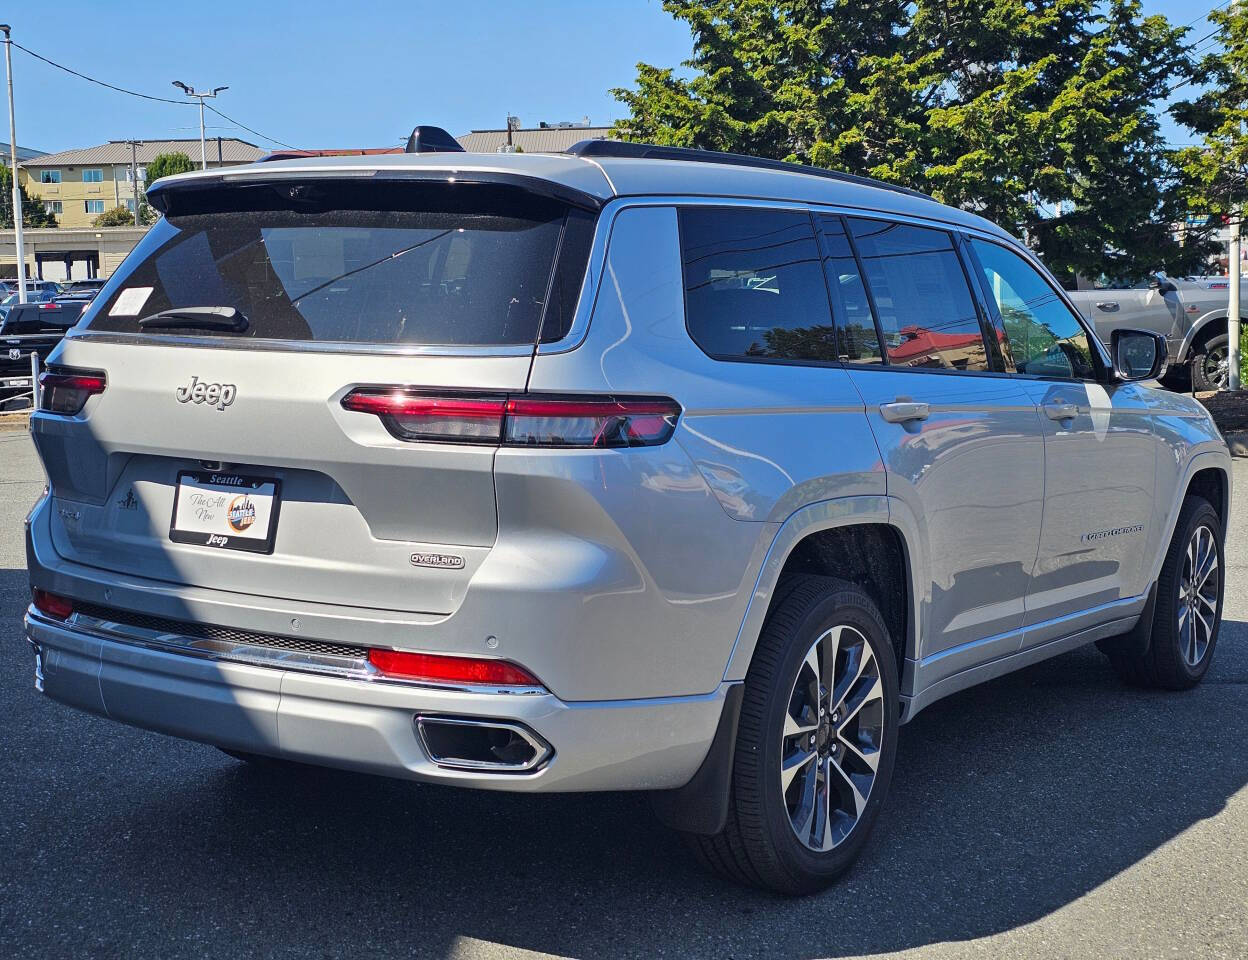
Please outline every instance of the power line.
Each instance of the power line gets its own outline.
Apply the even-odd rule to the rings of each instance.
[[[167,103],[182,106],[193,106],[189,101],[166,98],[150,95],[127,89],[93,78],[47,58],[13,41],[12,46],[47,64],[75,76],[93,83],[121,93],[153,101]]]
[[[151,101],[183,106],[195,106],[190,100],[179,100],[151,95],[128,89],[94,78],[41,55],[13,41],[13,46],[38,60],[81,79],[117,92]],[[288,144],[268,136],[229,117],[211,105],[204,104],[206,108],[222,118],[264,140],[291,149],[298,149]]]
[[[205,108],[227,121],[242,129],[247,131],[258,137],[271,143],[291,149],[298,149],[292,145],[268,136],[257,131],[228,116],[210,104],[205,104]]]

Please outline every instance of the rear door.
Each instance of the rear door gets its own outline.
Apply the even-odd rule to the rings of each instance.
[[[362,183],[357,180],[271,183],[223,188],[177,199],[88,311],[83,332],[64,341],[56,365],[104,372],[108,387],[76,417],[35,416],[32,429],[57,499],[52,519],[55,547],[67,559],[125,574],[262,596],[429,613],[451,613],[494,541],[497,527],[491,443],[407,443],[395,419],[342,407],[351,390],[383,386],[453,395],[459,390],[503,395],[524,389],[570,207],[516,187],[494,184]]]
[[[1045,440],[1045,509],[1035,574],[1027,602],[1027,625],[1045,625],[1029,633],[1029,642],[1037,643],[1078,629],[1080,613],[1095,621],[1097,608],[1146,593],[1145,547],[1152,512],[1158,448],[1145,386],[1111,382],[1104,375],[1088,333],[1048,279],[1018,252],[994,242],[973,238],[969,243],[1008,339],[1008,357],[1021,385],[1039,407]]]
[[[1043,498],[1043,443],[1034,403],[1023,388],[1002,371],[995,342],[985,336],[987,323],[970,285],[954,236],[945,230],[885,220],[824,217],[822,231],[833,252],[853,250],[858,257],[830,256],[829,285],[844,288],[851,265],[860,266],[876,319],[847,329],[850,376],[865,400],[868,417],[885,460],[889,497],[904,503],[926,537],[918,561],[929,573],[926,593],[920,599],[921,661],[933,680],[1016,649],[1039,536]]]

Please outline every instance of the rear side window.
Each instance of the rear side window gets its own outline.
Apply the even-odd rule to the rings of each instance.
[[[882,332],[889,362],[894,365],[976,371],[989,370],[987,352],[976,307],[961,262],[948,232],[888,221],[849,219],[850,227],[862,261]]]
[[[1011,351],[1018,372],[1038,376],[1088,380],[1097,378],[1088,334],[1054,289],[1026,260],[1004,247],[994,243],[972,239],[971,245],[983,269],[985,285],[998,307]]]
[[[133,259],[138,261],[93,314],[88,327],[98,331],[139,332],[139,321],[161,311],[185,307],[232,306],[249,320],[243,338],[405,345],[516,345],[536,342],[569,207],[506,185],[390,183],[286,184],[225,188],[181,204],[151,230]],[[563,324],[568,290],[580,291],[579,277],[562,283],[556,329]],[[593,226],[580,218],[575,241],[587,246]],[[584,255],[568,254],[569,269],[584,272]],[[200,336],[212,330],[185,330]]]
[[[687,207],[679,212],[687,323],[692,338],[707,354],[721,359],[746,358],[815,361],[837,361],[838,353],[817,244],[810,218],[805,212],[739,208]]]
[[[856,363],[882,363],[882,349],[874,323],[870,305],[859,269],[840,217],[836,216],[820,216],[820,225],[824,249],[824,268],[840,338],[840,352],[843,359]]]

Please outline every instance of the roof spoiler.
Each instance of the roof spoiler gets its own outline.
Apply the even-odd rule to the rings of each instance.
[[[924,199],[932,199],[928,195],[903,186],[859,175],[778,160],[731,153],[662,145],[602,139],[588,139],[577,142],[562,152],[570,155],[589,158],[600,157],[654,159],[716,163],[772,170],[814,176],[888,190]]]

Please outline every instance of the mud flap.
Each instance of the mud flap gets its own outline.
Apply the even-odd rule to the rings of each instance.
[[[744,684],[736,683],[727,690],[722,713],[708,753],[698,770],[685,786],[673,790],[655,791],[650,794],[650,804],[657,818],[665,825],[674,830],[703,835],[715,835],[723,830],[727,820],[731,779],[740,711],[743,702]]]
[[[1133,657],[1143,656],[1147,652],[1151,642],[1158,585],[1155,581],[1151,587],[1141,615],[1135,626],[1128,632],[1112,637],[1105,638],[1096,642],[1097,648],[1107,656],[1119,655]]]

